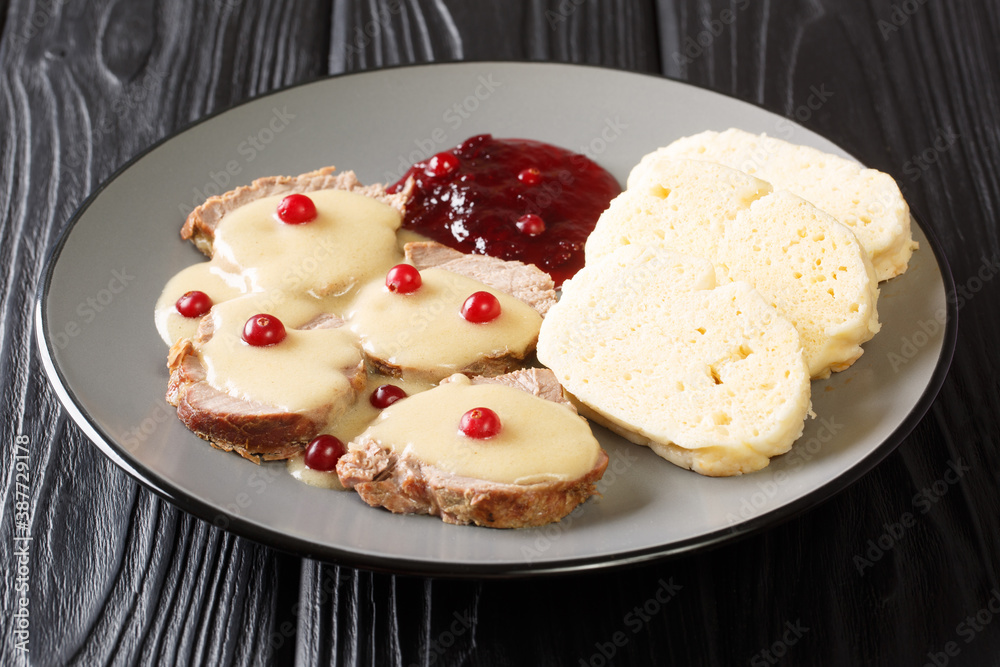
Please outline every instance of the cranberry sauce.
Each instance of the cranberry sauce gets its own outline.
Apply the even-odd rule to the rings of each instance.
[[[472,137],[452,149],[415,164],[389,191],[398,192],[411,176],[416,185],[408,203],[404,227],[461,251],[532,263],[549,273],[558,286],[584,265],[584,245],[599,216],[621,189],[612,175],[586,157],[546,143],[520,139],[497,139],[485,134]]]

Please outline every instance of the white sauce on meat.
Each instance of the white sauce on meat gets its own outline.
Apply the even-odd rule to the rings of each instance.
[[[380,275],[403,259],[396,242],[396,232],[403,219],[396,209],[366,196],[341,190],[323,190],[307,193],[317,208],[317,219],[301,224],[287,224],[280,221],[275,212],[284,196],[280,195],[255,200],[227,214],[215,230],[213,261],[232,268],[246,276],[251,290],[258,291],[278,289],[310,293],[318,296],[346,294],[354,287]]]
[[[564,406],[504,385],[472,385],[462,375],[437,388],[432,384],[486,357],[523,356],[535,347],[542,316],[520,300],[467,277],[437,269],[422,270],[422,287],[407,295],[390,293],[384,283],[386,271],[403,260],[397,236],[402,217],[394,208],[363,195],[337,190],[307,192],[317,207],[317,219],[293,226],[279,221],[275,213],[282,195],[255,200],[226,214],[214,231],[213,260],[184,269],[168,282],[156,306],[156,327],[168,345],[185,338],[192,339],[210,385],[234,397],[289,412],[321,412],[329,417],[324,431],[348,443],[364,433],[386,446],[405,451],[443,470],[480,479],[519,484],[576,479],[591,471],[601,451],[586,421]],[[473,407],[490,407],[500,414],[504,430],[492,439],[476,441],[458,433],[460,416]],[[286,329],[286,338],[273,346],[255,347],[241,339],[245,322],[260,312],[279,318]],[[466,298],[476,291],[490,291],[501,303],[501,316],[488,323],[468,323],[459,313]],[[185,318],[175,311],[176,300],[189,289],[206,292],[215,304],[206,318]],[[301,481],[326,488],[343,489],[335,473],[307,469],[301,453],[287,462],[288,471]],[[369,394],[382,383],[402,386],[409,395],[382,411],[370,405]],[[363,353],[414,372],[401,379],[365,373]],[[318,319],[333,317],[325,327],[312,328]]]
[[[433,268],[421,271],[422,286],[411,294],[392,293],[378,280],[363,287],[348,314],[348,325],[359,337],[367,355],[406,369],[421,369],[423,377],[438,380],[460,371],[483,357],[523,356],[536,343],[542,318],[534,309],[517,299],[474,280],[448,271]],[[487,323],[470,323],[461,316],[461,307],[467,298],[477,291],[486,291],[497,297],[501,306],[501,316]]]
[[[363,371],[359,371],[363,358],[356,337],[342,328],[303,330],[295,329],[312,320],[318,314],[317,301],[306,298],[287,299],[266,309],[261,308],[270,296],[266,294],[253,294],[216,305],[210,314],[214,328],[211,338],[199,345],[199,352],[210,385],[236,398],[268,404],[290,413],[324,409],[334,418],[345,412],[355,400],[357,392],[352,384],[352,378],[363,379]],[[286,338],[277,344],[261,347],[250,345],[242,339],[243,326],[249,318],[262,312],[278,316],[286,328]]]
[[[600,451],[600,447],[587,422],[568,406],[543,399],[521,390],[499,384],[472,384],[463,375],[428,391],[398,402],[386,409],[361,437],[400,454],[409,454],[421,461],[453,474],[501,483],[525,485],[544,482],[577,480],[595,467]],[[502,426],[499,435],[486,439],[476,439],[461,434],[459,426],[463,413],[477,407],[487,407],[498,413]]]

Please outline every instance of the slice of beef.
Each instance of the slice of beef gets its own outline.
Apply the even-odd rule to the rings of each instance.
[[[544,525],[559,520],[596,492],[595,484],[602,476],[608,464],[608,455],[602,450],[594,467],[580,479],[522,485],[499,483],[456,475],[424,463],[405,452],[399,453],[384,449],[372,440],[362,437],[353,442],[337,466],[338,476],[345,487],[354,489],[367,504],[397,513],[413,513],[435,515],[447,523],[470,524],[499,528],[518,528]],[[473,382],[499,382],[563,404],[566,400],[554,375],[546,369],[529,369],[490,379],[474,379]]]
[[[166,401],[177,408],[178,418],[192,431],[218,449],[236,452],[251,461],[288,459],[300,452],[327,425],[328,411],[322,408],[300,412],[289,412],[264,403],[236,398],[211,386],[207,381],[205,369],[197,352],[197,346],[211,338],[213,331],[213,319],[207,315],[202,321],[194,340],[180,339],[170,350],[167,363],[170,373]],[[347,373],[354,391],[361,391],[367,382],[364,361],[355,368],[349,369]],[[302,328],[335,328],[344,323],[337,316],[317,317]]]
[[[308,322],[299,327],[300,330],[310,330],[332,328],[338,328],[344,324],[344,320],[338,316],[331,313],[321,313]]]
[[[501,384],[522,390],[526,392],[547,400],[565,405],[577,413],[575,405],[566,398],[562,387],[558,381],[554,372],[544,368],[529,368],[493,377],[477,376],[470,378],[471,384]],[[449,383],[452,378],[446,378],[441,384]]]
[[[404,205],[410,194],[409,188],[395,194],[387,194],[383,185],[362,186],[352,170],[335,174],[335,167],[331,166],[296,176],[276,176],[257,179],[249,186],[241,186],[220,196],[212,196],[189,214],[181,231],[181,237],[186,240],[190,239],[203,253],[211,258],[215,228],[227,213],[248,203],[269,196],[333,189],[350,191],[370,197],[393,207],[403,213]]]
[[[405,244],[404,249],[406,257],[418,270],[437,267],[448,262],[465,257],[465,253],[433,241],[425,242],[410,242]]]
[[[465,367],[457,371],[468,376],[481,376],[492,377],[513,372],[524,366],[524,357],[508,352],[500,356],[483,356]],[[391,363],[384,359],[366,353],[366,358],[371,369],[375,372],[392,377],[409,379],[430,382],[436,382],[440,379],[442,374],[435,368],[430,369],[413,367],[405,367]],[[528,352],[533,352],[533,344]]]
[[[473,279],[515,297],[533,308],[544,317],[548,310],[557,300],[554,283],[550,275],[534,265],[482,255],[465,254],[436,242],[412,242],[403,246],[406,257],[418,270],[437,268],[450,271]]]

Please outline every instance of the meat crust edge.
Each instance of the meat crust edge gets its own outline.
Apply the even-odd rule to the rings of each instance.
[[[369,506],[386,508],[395,513],[436,515],[447,523],[476,525],[497,528],[518,528],[542,526],[560,520],[596,492],[596,483],[602,476],[608,464],[608,454],[602,450],[594,467],[584,476],[575,480],[524,485],[504,484],[452,475],[407,456],[401,456],[382,448],[370,439],[355,441],[338,465],[338,474],[345,487],[356,491]]]
[[[510,353],[496,357],[485,357],[478,359],[462,369],[456,370],[443,370],[437,367],[428,369],[395,365],[381,358],[365,353],[369,366],[373,371],[390,377],[433,382],[437,382],[456,372],[461,373],[470,377],[477,376],[494,377],[513,372],[523,367],[525,357],[535,349],[532,343],[525,355],[520,356]]]
[[[212,387],[207,382],[204,368],[190,339],[181,339],[170,349],[167,365],[170,371],[166,401],[177,409],[177,416],[188,429],[217,449],[236,453],[253,462],[289,459],[302,451],[324,426],[326,416],[323,410],[303,412],[285,412],[272,406],[257,402],[242,401]],[[366,379],[365,368],[363,360],[348,376],[355,391],[362,391]]]
[[[484,255],[466,254],[433,241],[405,243],[404,250],[405,258],[418,269],[437,268],[468,277],[512,296],[533,308],[543,317],[557,301],[554,283],[550,275],[533,264],[527,264],[514,260],[506,260]]]

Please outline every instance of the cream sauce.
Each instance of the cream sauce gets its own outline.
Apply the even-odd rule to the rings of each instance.
[[[334,435],[346,443],[352,441],[366,429],[379,415],[382,411],[372,405],[369,399],[370,394],[381,385],[388,384],[397,386],[407,391],[408,397],[400,400],[405,400],[414,395],[433,388],[433,383],[416,380],[407,380],[389,377],[378,373],[368,373],[366,387],[352,407],[334,423],[327,428],[325,432]]]
[[[344,413],[354,401],[357,393],[348,377],[356,372],[363,359],[356,337],[344,328],[304,330],[295,329],[316,317],[323,302],[307,297],[272,302],[270,294],[256,293],[216,305],[210,313],[215,328],[212,337],[200,345],[199,354],[206,370],[208,384],[236,398],[265,403],[289,412],[298,412],[328,408],[331,419]],[[262,312],[276,316],[286,327],[286,338],[277,344],[264,347],[251,346],[242,340],[242,330],[247,319]]]
[[[395,239],[402,217],[396,209],[363,195],[341,190],[322,190],[307,193],[316,206],[318,216],[313,221],[301,224],[286,224],[277,219],[276,210],[284,195],[277,195],[256,200],[227,213],[215,230],[213,261],[242,273],[253,291],[280,289],[296,292],[306,292],[319,296],[348,293],[351,288],[385,272],[403,259]]]
[[[404,380],[370,372],[367,377],[366,388],[351,407],[334,422],[327,427],[324,432],[335,436],[345,443],[349,443],[359,435],[377,418],[381,410],[373,406],[369,399],[370,394],[381,385],[388,384],[400,387],[407,392],[408,397],[432,388],[432,384],[425,382]],[[335,471],[326,472],[309,469],[304,462],[304,454],[300,454],[287,461],[287,469],[298,481],[323,488],[338,490],[345,490]]]
[[[515,298],[469,278],[440,269],[421,270],[422,286],[411,294],[390,293],[382,281],[374,281],[363,287],[348,314],[349,327],[360,337],[365,352],[370,356],[407,369],[417,369],[423,377],[440,379],[462,370],[483,357],[499,357],[511,354],[522,358],[536,343],[542,318],[534,309]],[[500,299],[501,315],[493,321],[485,323],[469,323],[460,314],[463,302],[476,291],[488,291]]]
[[[410,243],[429,242],[433,241],[428,237],[409,229],[400,228],[397,233],[397,244],[400,252],[404,252],[406,244]]]
[[[304,459],[304,453],[300,453],[287,460],[286,467],[289,473],[297,480],[303,483],[321,488],[340,491],[345,491],[347,490],[341,483],[338,476],[335,471],[320,471],[311,469],[306,466]]]
[[[196,290],[204,292],[211,298],[213,303],[219,303],[237,297],[242,293],[240,276],[226,273],[216,264],[206,261],[185,268],[168,281],[156,304],[154,316],[156,327],[162,339],[170,346],[181,338],[193,338],[201,318],[187,318],[176,311],[176,301],[188,291]]]
[[[460,376],[435,388],[400,401],[385,409],[363,436],[372,440],[382,447],[401,453],[407,453],[421,461],[457,475],[496,482],[521,485],[552,481],[571,481],[584,476],[595,466],[600,452],[600,447],[587,422],[567,406],[543,399],[518,389],[498,384],[472,385],[467,378]],[[498,414],[503,428],[498,435],[483,441],[460,434],[459,424],[463,414],[474,407],[488,407]]]

